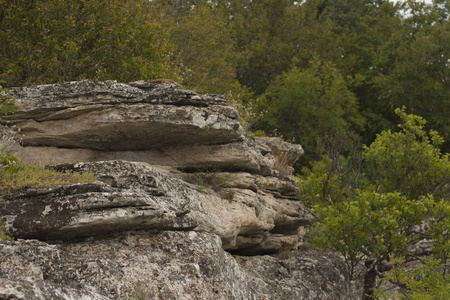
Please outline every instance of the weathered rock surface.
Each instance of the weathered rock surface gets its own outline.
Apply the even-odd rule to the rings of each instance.
[[[234,257],[222,250],[220,238],[211,233],[170,231],[150,232],[139,231],[118,234],[104,239],[90,239],[76,243],[50,244],[34,240],[10,242],[0,241],[0,299],[62,299],[123,299],[127,296],[135,296],[146,295],[148,299],[294,299],[314,300],[319,299],[347,299],[348,290],[345,284],[346,276],[342,259],[332,254],[322,253],[309,249],[294,252],[286,259],[267,256],[257,257]]]
[[[16,155],[23,159],[39,160],[48,163],[58,163],[120,159],[138,161],[186,169],[211,168],[256,172],[262,174],[277,172],[289,175],[291,162],[297,160],[303,152],[301,146],[287,143],[278,138],[255,138],[245,135],[240,125],[240,119],[237,111],[227,104],[223,96],[215,95],[199,95],[191,91],[182,90],[176,83],[148,84],[141,82],[126,84],[109,81],[95,83],[88,81],[82,81],[32,87],[14,88],[10,89],[18,109],[15,114],[2,117],[0,123],[17,126],[22,134],[22,144],[29,147],[13,149]],[[289,157],[287,164],[283,162]]]
[[[298,230],[312,221],[312,217],[299,201],[274,197],[283,192],[283,185],[278,191],[261,189],[270,178],[255,178],[248,188],[243,184],[238,188],[225,188],[219,192],[208,189],[203,192],[198,191],[198,186],[159,172],[154,168],[144,163],[121,161],[100,162],[57,165],[52,168],[63,171],[80,172],[91,171],[99,181],[97,182],[59,186],[49,189],[30,189],[4,196],[4,206],[3,217],[6,233],[18,238],[34,238],[42,240],[69,239],[138,229],[177,230],[191,230],[214,233],[221,237],[224,249],[230,249],[247,254],[270,253],[293,248],[302,240]],[[232,187],[234,182],[233,175],[227,175],[225,183]],[[262,182],[258,187],[258,179]],[[255,189],[249,189],[253,184]]]
[[[0,124],[14,126],[21,135],[21,141],[11,145],[12,152],[22,160],[51,163],[50,168],[66,172],[93,172],[98,181],[43,189],[28,188],[3,196],[1,219],[7,234],[20,239],[16,241],[0,241],[0,299],[122,299],[143,294],[153,299],[351,299],[345,263],[334,254],[317,252],[302,246],[304,227],[314,221],[297,197],[297,181],[284,175],[292,173],[292,166],[303,153],[301,146],[288,143],[278,138],[254,138],[243,133],[237,111],[228,105],[221,95],[201,95],[183,90],[175,83],[163,80],[148,83],[142,82],[122,84],[111,81],[94,83],[87,81],[11,89],[18,107],[17,113],[0,118]],[[287,258],[266,255],[289,251]]]
[[[303,245],[300,249],[291,252],[283,258],[271,256],[260,256],[252,257],[234,256],[240,266],[242,266],[250,278],[249,283],[250,289],[257,291],[258,295],[258,299],[322,299],[326,300],[343,299],[357,299],[348,285],[348,275],[344,260],[337,253],[321,252]]]
[[[198,95],[190,91],[181,90],[177,84],[173,83],[157,85],[152,88],[141,85],[137,87],[110,81],[95,83],[88,81],[12,89],[11,93],[16,97],[15,103],[19,110],[13,115],[4,117],[3,120],[20,128],[24,135],[23,140],[24,145],[38,145],[71,148],[84,148],[100,150],[137,150],[187,144],[210,143],[218,144],[242,140],[243,134],[239,124],[239,117],[236,110],[227,105],[223,97],[211,95]]]

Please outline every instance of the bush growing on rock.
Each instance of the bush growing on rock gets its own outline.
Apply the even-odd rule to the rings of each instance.
[[[8,100],[13,98],[9,93],[8,89],[2,87],[1,84],[5,82],[0,80],[0,116],[7,114],[14,111],[15,107],[14,105],[8,102]],[[15,157],[10,157],[4,154],[3,144],[1,140],[3,138],[3,134],[4,133],[0,132],[0,177],[5,167],[5,163],[7,162],[6,166],[10,166],[10,158],[13,158],[13,162]],[[7,240],[12,239],[5,234],[1,222],[0,225],[0,240]],[[0,210],[2,209],[1,206],[4,203],[0,195]]]
[[[431,258],[425,258],[423,265],[420,266],[414,269],[406,269],[401,266],[403,261],[401,257],[399,258],[393,258],[394,269],[382,280],[388,282],[393,282],[399,287],[400,291],[398,295],[400,299],[419,300],[445,300],[450,299],[450,277],[442,274],[446,267],[441,261]],[[378,289],[375,294],[375,299],[392,299],[392,295],[382,289]]]
[[[80,174],[62,173],[50,169],[46,169],[37,164],[21,164],[17,158],[8,151],[7,145],[3,146],[4,143],[0,142],[0,196],[18,190],[29,187],[49,187],[66,184],[81,182],[95,181],[94,175],[90,173]],[[15,109],[15,105],[7,101],[15,97],[10,96],[8,89],[4,88],[0,84],[0,116],[13,112]],[[2,134],[0,137],[3,140],[6,134]]]

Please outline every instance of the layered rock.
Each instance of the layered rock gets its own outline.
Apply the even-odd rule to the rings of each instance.
[[[97,83],[85,81],[52,85],[47,85],[30,88],[11,89],[11,93],[16,97],[15,103],[19,110],[13,115],[2,118],[7,122],[22,129],[24,145],[32,145],[124,151],[129,150],[142,150],[167,146],[209,143],[213,141],[218,144],[242,140],[242,130],[240,130],[238,113],[226,104],[222,96],[198,95],[192,92],[181,90],[176,83],[157,85],[152,89],[144,85],[137,87],[109,81]]]
[[[291,162],[296,160],[304,152],[299,145],[293,145],[274,138],[258,139],[245,135],[240,125],[240,120],[237,110],[227,105],[223,96],[215,95],[199,95],[190,91],[183,90],[175,83],[165,82],[148,84],[141,82],[126,84],[110,81],[94,83],[89,81],[83,81],[33,87],[13,88],[9,91],[16,97],[14,101],[18,108],[17,113],[1,118],[1,123],[16,126],[22,134],[22,144],[30,147],[14,149],[20,158],[39,160],[49,163],[56,163],[123,159],[187,169],[206,168],[212,167],[222,169],[248,171],[263,174],[276,171],[274,166],[290,168],[279,164],[276,155],[283,156],[290,152]],[[281,146],[285,152],[277,151]],[[282,173],[290,173],[283,169]]]
[[[208,188],[201,193],[198,186],[159,172],[155,168],[143,163],[123,161],[107,161],[88,163],[68,164],[53,166],[56,170],[75,172],[92,172],[99,181],[95,182],[59,186],[49,189],[30,189],[4,196],[4,205],[3,218],[6,232],[10,235],[19,238],[34,238],[42,240],[68,240],[76,238],[115,233],[119,231],[138,230],[191,230],[213,233],[220,237],[225,249],[247,254],[271,253],[294,248],[302,239],[298,232],[301,227],[310,223],[312,218],[299,201],[274,197],[278,194],[290,195],[283,186],[279,186],[279,192],[274,190],[278,187],[267,185],[267,180],[255,181],[248,186],[229,175],[216,175],[227,179],[226,185],[216,192]],[[285,185],[292,185],[291,181],[286,181]],[[266,188],[272,186],[272,192]],[[239,188],[232,187],[239,184]],[[295,191],[290,190],[292,196]]]
[[[201,95],[183,90],[174,82],[162,81],[122,84],[111,81],[94,83],[87,81],[12,89],[18,112],[0,119],[1,124],[14,125],[22,140],[11,147],[12,152],[23,160],[51,163],[48,167],[63,172],[92,172],[98,181],[42,189],[28,188],[3,196],[2,220],[6,233],[20,240],[0,242],[0,299],[119,299],[137,293],[155,299],[349,299],[350,289],[344,284],[348,278],[343,261],[334,254],[320,253],[302,246],[304,227],[314,220],[297,198],[297,180],[285,176],[292,172],[292,166],[303,152],[301,146],[288,143],[278,138],[257,138],[246,135],[240,126],[238,112],[228,105],[221,95]],[[287,259],[266,255],[291,251]]]

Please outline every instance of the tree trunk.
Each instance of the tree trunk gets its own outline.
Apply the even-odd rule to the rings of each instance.
[[[375,267],[373,267],[368,270],[364,276],[364,284],[362,300],[368,300],[372,299],[371,296],[374,292],[376,288],[377,282],[377,273]]]

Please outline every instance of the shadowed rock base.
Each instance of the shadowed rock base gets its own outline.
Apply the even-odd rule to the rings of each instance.
[[[288,258],[282,259],[270,256],[250,257],[234,257],[222,250],[220,238],[214,234],[197,232],[176,232],[172,231],[136,232],[132,231],[101,239],[90,239],[76,243],[50,244],[33,240],[22,240],[15,242],[0,242],[0,299],[7,299],[58,299],[123,299],[127,296],[133,296],[137,299],[144,294],[149,299],[283,299],[326,300],[347,299],[346,274],[343,260],[332,254],[322,253],[306,248],[292,252]]]

